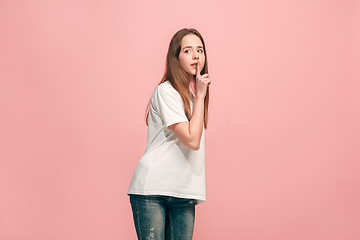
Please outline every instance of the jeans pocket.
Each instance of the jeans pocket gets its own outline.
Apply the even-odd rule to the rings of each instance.
[[[197,205],[198,203],[196,199],[190,199],[189,202],[190,205]]]

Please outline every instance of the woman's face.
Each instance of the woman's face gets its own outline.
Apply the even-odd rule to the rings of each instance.
[[[203,45],[199,37],[194,34],[189,34],[185,36],[184,36],[181,42],[181,49],[179,55],[179,61],[182,68],[188,73],[194,75],[196,75],[196,64],[199,60],[200,63],[199,68],[201,73],[205,63],[205,56],[204,52]]]

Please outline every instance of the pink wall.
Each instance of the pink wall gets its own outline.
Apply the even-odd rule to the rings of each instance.
[[[2,1],[0,6],[0,240],[61,240],[136,239],[129,202],[126,194],[135,166],[144,152],[146,141],[145,109],[152,92],[162,77],[167,49],[171,37],[180,28],[193,27],[199,30],[205,38],[209,62],[209,72],[212,82],[210,89],[209,127],[206,132],[208,201],[197,208],[194,239],[295,240],[360,240],[360,163],[360,70],[360,6],[359,1],[344,0],[268,1],[263,0],[221,1],[221,5],[211,1],[80,1]]]

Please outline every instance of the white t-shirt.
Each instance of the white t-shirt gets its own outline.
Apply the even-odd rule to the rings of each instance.
[[[196,199],[198,203],[206,202],[205,163],[205,152],[204,125],[199,150],[191,150],[184,145],[168,127],[174,123],[183,122],[189,122],[185,114],[184,105],[181,96],[172,86],[168,80],[157,86],[151,98],[151,102],[149,112],[147,138],[147,143],[144,155],[139,161],[129,187],[128,194],[153,195],[163,195],[184,198]],[[191,108],[193,112],[193,102],[190,102]]]

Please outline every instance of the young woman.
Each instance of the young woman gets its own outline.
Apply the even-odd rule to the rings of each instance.
[[[128,192],[133,213],[134,222],[137,234],[139,240],[148,239],[168,239],[185,240],[192,239],[195,215],[195,205],[206,201],[205,166],[205,148],[204,131],[207,127],[210,79],[208,74],[207,61],[204,41],[198,30],[185,28],[178,31],[171,40],[166,61],[166,71],[161,81],[153,93],[148,107],[146,122],[148,126],[146,149],[135,170]]]

